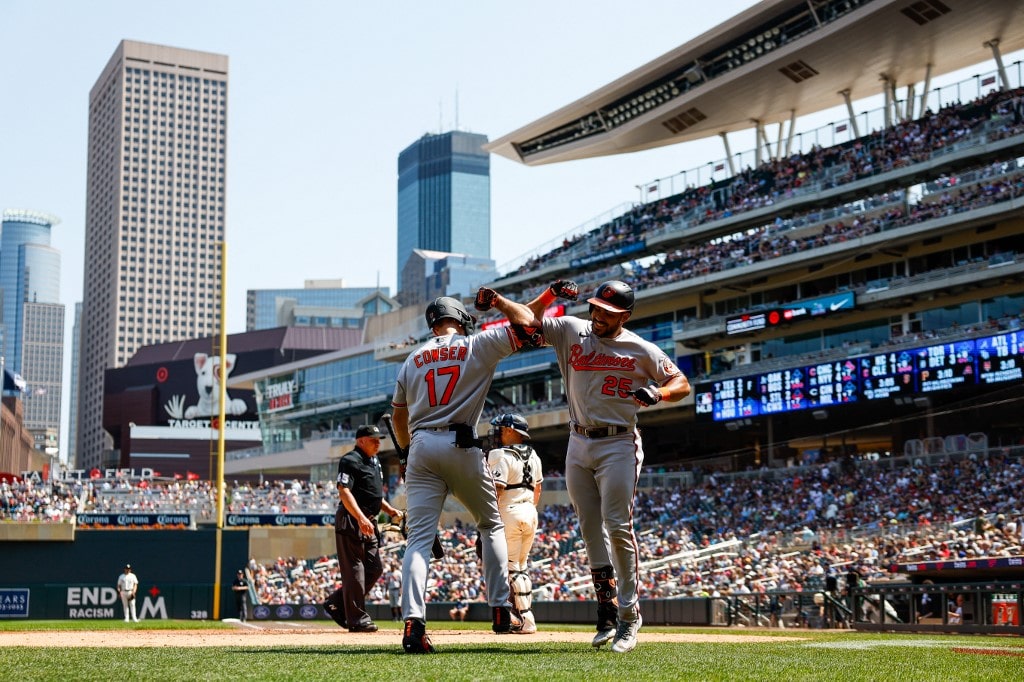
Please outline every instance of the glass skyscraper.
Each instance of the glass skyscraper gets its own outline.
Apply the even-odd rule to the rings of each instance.
[[[0,285],[3,315],[2,363],[7,370],[20,374],[27,381],[23,399],[25,411],[25,425],[37,438],[37,444],[57,448],[53,434],[59,433],[64,339],[64,306],[60,302],[61,253],[50,246],[51,228],[60,222],[57,218],[37,211],[19,210],[5,210],[0,230]]]
[[[399,282],[399,299],[404,289],[420,287],[422,283],[401,282],[404,265],[415,248],[490,259],[490,199],[489,154],[482,149],[488,138],[484,135],[455,131],[435,135],[425,135],[400,153],[398,163],[398,202],[397,275]]]

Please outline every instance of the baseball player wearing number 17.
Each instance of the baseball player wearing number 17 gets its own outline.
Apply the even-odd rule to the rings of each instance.
[[[473,335],[474,321],[460,301],[450,297],[438,297],[426,308],[425,319],[435,336],[410,354],[398,372],[392,403],[396,446],[408,452],[406,475],[408,542],[403,564],[402,610],[404,619],[403,648],[408,653],[434,653],[434,649],[425,631],[428,562],[444,500],[449,492],[465,506],[481,533],[488,601],[492,609],[492,629],[497,633],[509,633],[523,624],[510,610],[507,544],[497,502],[495,486],[475,432],[498,362],[521,347],[512,329],[490,329]]]
[[[642,622],[638,594],[638,550],[632,519],[636,487],[644,456],[637,420],[637,409],[664,401],[678,402],[691,392],[688,379],[661,349],[623,327],[634,309],[634,291],[624,282],[612,280],[599,285],[590,299],[590,322],[574,317],[543,317],[543,311],[557,298],[576,300],[578,288],[574,282],[559,280],[528,304],[515,303],[489,289],[481,289],[474,303],[479,310],[494,306],[508,317],[511,324],[541,329],[544,343],[553,346],[565,384],[570,418],[570,436],[566,460],[566,482],[568,494],[580,521],[598,601],[597,634],[591,643],[597,648],[612,640],[612,651],[623,654],[635,648]]]

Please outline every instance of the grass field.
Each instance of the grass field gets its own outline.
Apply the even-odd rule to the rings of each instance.
[[[0,622],[0,668],[5,679],[30,680],[350,680],[546,680],[822,680],[837,681],[1018,680],[1024,672],[1024,641],[1015,637],[875,634],[829,631],[707,629],[644,627],[640,646],[628,655],[618,655],[576,642],[550,642],[512,636],[483,644],[461,643],[443,645],[436,656],[409,656],[400,652],[397,624],[394,633],[378,633],[381,644],[343,643],[320,646],[274,645],[272,638],[250,646],[138,648],[132,639],[159,630],[219,630],[236,628],[222,623],[160,622],[129,626],[116,622],[53,622]],[[83,629],[110,631],[108,647],[48,647],[12,646],[20,637],[30,637],[29,631]],[[644,633],[699,635],[773,635],[770,642],[643,642]],[[483,628],[484,624],[466,624],[466,629]],[[565,627],[564,631],[582,631],[580,627]],[[343,642],[346,635],[339,631],[336,640]],[[546,625],[544,632],[562,629]]]

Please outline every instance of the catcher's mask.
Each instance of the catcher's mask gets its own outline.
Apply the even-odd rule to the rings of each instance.
[[[510,428],[520,434],[526,439],[530,439],[528,422],[523,416],[517,413],[503,413],[493,418],[490,422],[493,428],[491,435],[492,442],[496,444],[500,444],[500,434],[499,429],[502,427]]]

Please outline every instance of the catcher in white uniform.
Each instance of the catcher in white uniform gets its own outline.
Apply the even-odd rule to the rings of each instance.
[[[526,419],[518,413],[504,413],[492,419],[492,441],[500,446],[488,451],[488,466],[492,474],[497,493],[499,510],[505,529],[508,551],[508,568],[513,605],[524,624],[516,633],[529,634],[537,632],[535,617],[532,611],[532,581],[528,572],[529,557],[538,523],[537,506],[540,500],[543,477],[541,461],[534,449],[522,441],[530,438]]]
[[[515,303],[487,288],[481,288],[474,303],[479,311],[495,307],[507,316],[511,324],[542,331],[542,342],[553,346],[565,384],[570,418],[570,435],[566,460],[566,490],[579,518],[598,601],[597,634],[591,643],[597,648],[612,640],[612,651],[623,654],[635,648],[642,623],[638,597],[639,568],[638,549],[633,527],[634,496],[644,456],[637,420],[637,409],[664,401],[674,402],[683,399],[691,390],[687,378],[659,347],[623,327],[634,309],[634,291],[624,282],[613,280],[601,284],[590,299],[590,322],[572,316],[544,317],[544,310],[559,297],[575,301],[579,289],[573,281],[558,280],[528,305]]]

